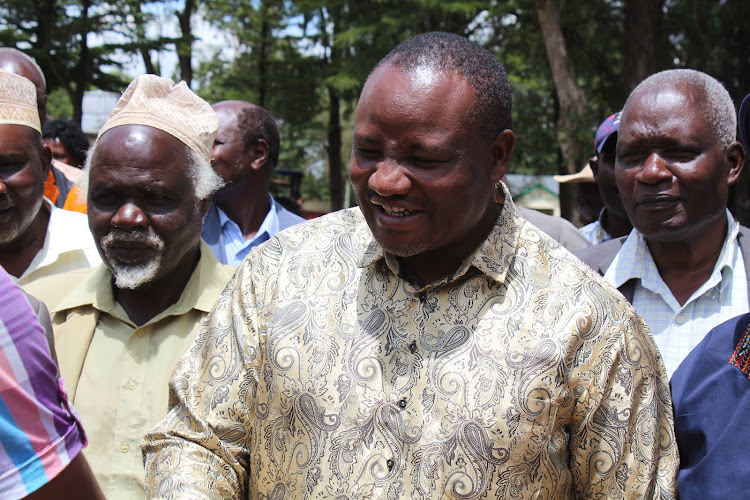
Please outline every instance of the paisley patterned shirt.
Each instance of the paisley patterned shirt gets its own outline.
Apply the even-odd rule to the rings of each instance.
[[[421,288],[399,277],[397,261],[383,254],[358,209],[345,210],[290,228],[253,250],[230,282],[193,345],[181,360],[170,382],[172,411],[144,440],[148,498],[394,498],[675,498],[677,461],[670,396],[663,365],[646,326],[620,294],[550,238],[520,218],[509,201],[487,239],[451,277]]]

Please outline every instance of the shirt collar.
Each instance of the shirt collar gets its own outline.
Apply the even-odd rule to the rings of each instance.
[[[67,221],[70,214],[64,210],[55,206],[48,198],[44,197],[43,202],[50,214],[47,229],[47,234],[45,237],[44,248],[48,248],[53,240],[53,234],[62,231],[67,231],[69,228]],[[57,258],[57,255],[74,250],[79,250],[81,247],[81,242],[74,238],[59,237],[54,239],[54,252],[46,260],[53,260]],[[46,261],[41,264],[48,264]],[[78,214],[74,217],[78,218]]]
[[[204,312],[210,312],[216,300],[231,276],[230,267],[221,265],[216,258],[208,245],[201,240],[200,245],[200,259],[178,301],[147,323],[155,322],[168,315],[179,315],[194,309]],[[100,264],[88,274],[50,312],[54,313],[83,306],[91,306],[103,312],[112,313],[118,306],[115,302],[113,288],[113,276],[106,264]]]
[[[634,227],[618,252],[615,260],[604,276],[618,288],[631,279],[640,279],[643,287],[654,291],[658,290],[661,280],[658,272],[653,272],[656,268],[644,236]],[[709,281],[720,279],[726,267],[730,272],[733,268],[735,255],[738,250],[737,236],[739,232],[739,225],[727,209],[726,213],[728,224],[727,235]],[[618,259],[623,254],[631,257],[624,259]]]
[[[279,232],[280,222],[278,216],[278,210],[275,199],[269,194],[270,208],[261,225],[258,229],[255,236],[246,242],[247,245],[264,234],[272,235]],[[228,217],[218,205],[213,204],[217,211],[220,225],[223,230],[231,226],[236,232],[237,234],[241,235],[242,233],[238,225]]]
[[[477,269],[489,277],[500,283],[505,281],[509,267],[519,245],[521,229],[525,222],[519,215],[509,191],[502,181],[499,185],[504,193],[499,193],[496,186],[495,200],[499,203],[503,203],[501,212],[496,222],[485,241],[466,259],[453,275],[428,286],[437,286],[443,283],[455,280],[468,272],[472,267]],[[398,262],[396,258],[390,255],[386,255],[383,249],[373,236],[360,212],[358,210],[357,233],[358,239],[362,242],[364,250],[358,263],[359,267],[367,267],[384,258],[390,270],[395,274],[399,274]]]

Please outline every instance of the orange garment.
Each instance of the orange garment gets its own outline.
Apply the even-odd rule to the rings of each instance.
[[[86,199],[81,189],[78,185],[73,185],[69,191],[64,203],[63,209],[76,212],[85,213],[87,212],[87,206]],[[44,185],[44,196],[48,198],[55,205],[59,195],[59,190],[55,183],[54,175],[51,168]]]
[[[63,209],[82,213],[86,214],[87,210],[87,205],[86,200],[81,189],[79,185],[74,185],[70,190],[64,204]]]
[[[56,203],[59,193],[59,191],[55,183],[54,175],[51,168],[44,184],[44,196],[46,197],[54,204]]]

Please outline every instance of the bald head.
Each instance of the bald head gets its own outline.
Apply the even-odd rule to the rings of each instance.
[[[46,80],[41,69],[34,59],[26,54],[14,48],[4,47],[0,47],[0,69],[25,77],[35,85],[37,94],[37,105],[42,125],[44,125],[46,114],[46,105],[47,101],[46,86]]]
[[[268,171],[272,170],[278,163],[280,147],[280,135],[274,118],[264,108],[248,102],[237,100],[229,100],[216,103],[212,106],[220,120],[220,129],[227,127],[237,128],[246,147],[251,147],[261,139],[268,144],[268,158],[267,162]]]
[[[699,71],[690,69],[674,69],[660,72],[650,76],[641,82],[630,94],[623,109],[622,122],[628,122],[630,108],[629,104],[645,96],[651,96],[655,98],[677,92],[690,98],[701,115],[707,120],[714,132],[716,138],[725,149],[736,139],[736,115],[733,102],[728,92],[721,83],[709,75]]]

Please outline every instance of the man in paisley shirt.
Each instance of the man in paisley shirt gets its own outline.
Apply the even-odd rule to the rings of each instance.
[[[487,51],[457,35],[428,32],[400,44],[377,65],[366,81],[357,106],[350,174],[360,207],[341,211],[292,227],[252,250],[220,297],[197,338],[178,365],[170,383],[171,413],[143,440],[148,498],[674,498],[677,461],[670,396],[663,366],[646,327],[620,294],[553,240],[520,217],[502,182],[516,140],[511,129],[511,88],[502,65]]]

